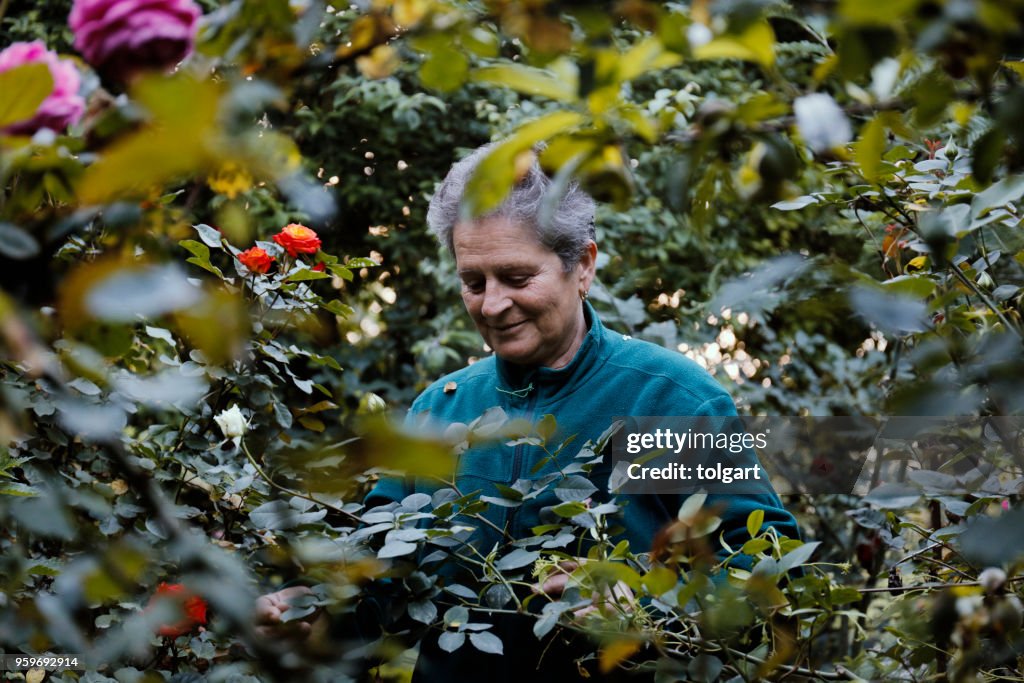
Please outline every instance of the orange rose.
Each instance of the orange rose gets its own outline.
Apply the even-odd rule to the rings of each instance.
[[[237,257],[240,262],[248,268],[251,272],[264,274],[268,272],[272,264],[276,259],[268,254],[264,249],[255,246],[241,253]]]
[[[320,249],[321,241],[314,230],[299,224],[289,224],[282,229],[280,233],[273,236],[273,241],[283,247],[292,258],[299,254],[314,254]]]
[[[158,635],[174,638],[192,632],[196,627],[207,624],[207,604],[202,598],[188,593],[183,585],[179,583],[171,584],[161,582],[158,586],[155,594],[150,601],[150,606],[161,600],[173,600],[178,606],[182,614],[182,619],[174,624],[163,625],[158,628]]]

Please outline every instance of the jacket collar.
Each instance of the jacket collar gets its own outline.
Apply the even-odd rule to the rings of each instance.
[[[513,402],[526,401],[536,397],[543,401],[570,393],[592,373],[603,361],[602,349],[605,345],[605,330],[589,301],[583,301],[584,313],[588,331],[570,363],[558,369],[522,366],[505,361],[499,357],[495,357],[497,372],[496,388],[498,392],[510,398]]]

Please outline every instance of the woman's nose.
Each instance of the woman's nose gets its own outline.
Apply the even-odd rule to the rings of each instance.
[[[511,302],[504,287],[497,284],[488,284],[485,289],[481,306],[481,313],[486,317],[492,318],[500,316],[510,306]]]

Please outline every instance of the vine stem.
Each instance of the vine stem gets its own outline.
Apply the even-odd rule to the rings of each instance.
[[[358,524],[362,524],[363,520],[358,516],[317,498],[309,494],[298,491],[277,483],[268,475],[265,472],[249,450],[243,439],[239,439],[239,443],[249,462],[253,466],[260,478],[273,488],[279,491],[320,505],[347,518],[352,521]]]
[[[1012,331],[1020,338],[1024,338],[1019,328],[1010,321],[1005,315],[977,285],[977,284],[965,276],[957,266],[951,266],[950,270],[962,284],[970,289],[978,296],[988,309],[992,311],[1003,324],[1008,329]]]

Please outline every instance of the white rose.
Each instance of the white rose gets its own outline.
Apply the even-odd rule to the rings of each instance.
[[[236,404],[213,418],[225,437],[231,439],[238,439],[246,433],[247,423],[241,411]]]
[[[803,139],[810,149],[817,153],[828,151],[849,142],[852,138],[852,127],[845,113],[829,94],[816,93],[797,98],[793,103],[797,126]]]

